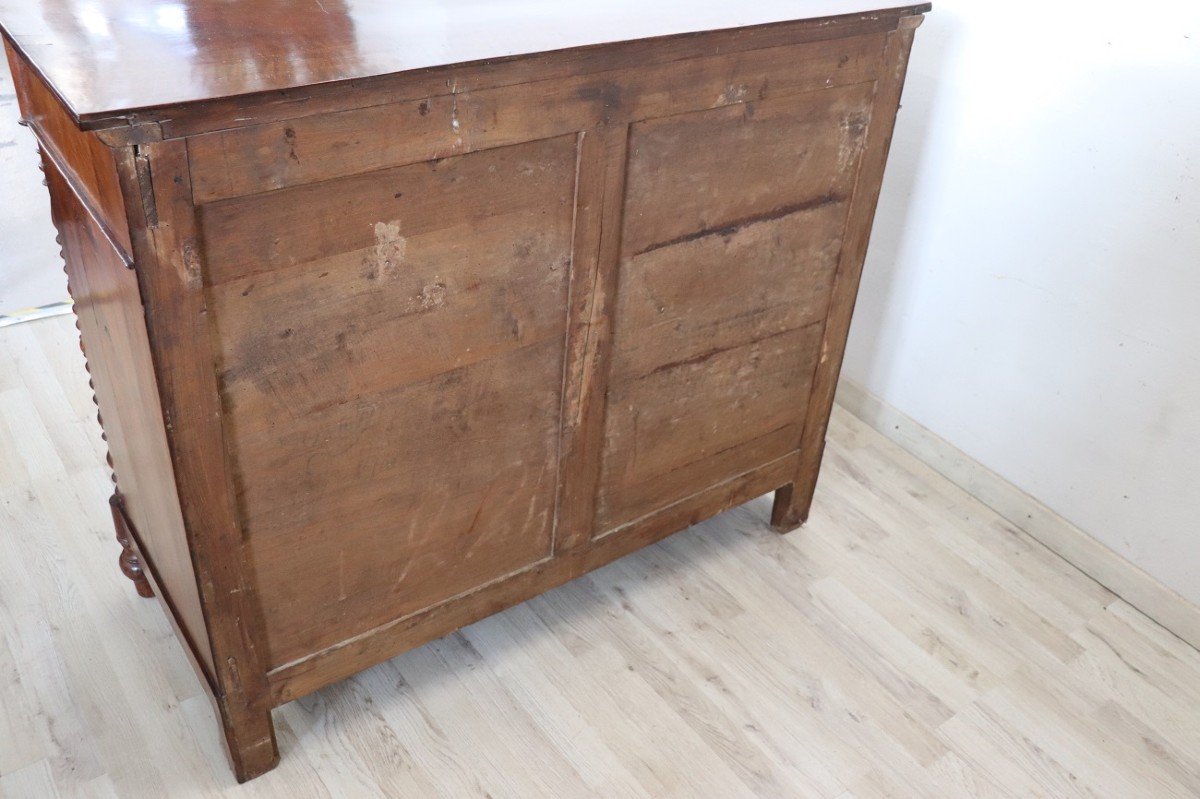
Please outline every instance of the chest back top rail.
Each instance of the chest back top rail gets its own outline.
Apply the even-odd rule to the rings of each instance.
[[[638,4],[620,0],[567,11],[549,0],[507,0],[491,8],[507,21],[473,20],[462,0],[183,1],[121,0],[85,14],[82,0],[0,0],[0,21],[24,119],[36,135],[116,487],[111,503],[123,570],[144,596],[157,595],[218,711],[235,775],[246,781],[279,761],[270,709],[535,595],[701,520],[774,489],[773,526],[788,532],[807,517],[913,35],[928,5],[884,9],[848,0]]]

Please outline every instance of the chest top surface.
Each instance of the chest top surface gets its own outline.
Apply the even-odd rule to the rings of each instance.
[[[756,0],[752,3],[723,0],[597,0],[579,4],[555,0],[423,0],[401,3],[383,0],[0,0],[0,29],[50,85],[80,123],[94,122],[139,109],[157,108],[455,64],[654,37],[896,9],[888,0]],[[906,7],[904,11],[921,12],[925,7]]]

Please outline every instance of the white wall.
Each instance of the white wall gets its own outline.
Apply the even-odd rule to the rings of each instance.
[[[1200,605],[1200,1],[1078,2],[1052,0],[1024,7],[994,0],[939,0],[919,31],[843,374],[1008,479],[1186,598]]]

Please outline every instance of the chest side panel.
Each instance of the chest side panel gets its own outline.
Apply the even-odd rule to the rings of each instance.
[[[59,236],[78,326],[110,454],[110,460],[126,510],[136,528],[141,556],[146,559],[191,651],[209,676],[213,673],[213,658],[177,493],[136,275],[125,263],[68,177],[68,173],[48,148],[42,152],[53,217]]]
[[[220,382],[241,515],[264,601],[270,660],[276,666],[517,571],[550,555],[576,163],[576,136],[566,136],[211,204],[200,211],[207,258],[209,305],[219,343]]]
[[[3,41],[23,119],[36,136],[50,199],[51,218],[56,228],[82,346],[106,442],[116,490],[138,552],[204,680],[212,681],[214,660],[177,490],[139,284],[133,261],[129,225],[114,152],[94,134],[79,130],[55,94],[5,37]]]

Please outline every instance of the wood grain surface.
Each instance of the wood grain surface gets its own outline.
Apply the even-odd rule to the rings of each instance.
[[[270,195],[257,202],[239,201],[206,208],[204,216],[213,312],[221,346],[222,388],[243,521],[265,595],[269,662],[277,667],[398,617],[430,606],[549,556],[558,468],[557,453],[576,160],[575,136],[510,147]],[[304,225],[302,219],[336,219],[338,226]],[[262,308],[274,308],[277,324],[263,325]],[[297,233],[281,240],[275,231],[295,228]]]
[[[857,165],[870,118],[873,83],[863,83],[771,100],[750,100],[736,105],[637,123],[631,129],[622,250],[603,462],[596,526],[598,535],[647,514],[701,486],[783,456],[799,445],[806,405],[817,362],[821,323],[827,312]]]

